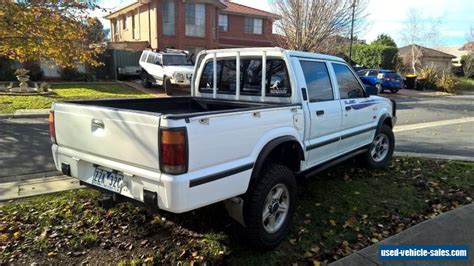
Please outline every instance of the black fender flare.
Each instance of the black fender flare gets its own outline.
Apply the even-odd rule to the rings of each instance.
[[[390,118],[390,124],[393,125],[392,120],[391,122],[392,118],[389,114],[385,113],[384,113],[379,119],[376,129],[376,131],[375,135],[377,135],[377,134],[380,130],[382,126],[388,118],[389,120]]]
[[[260,152],[254,165],[251,177],[249,186],[256,180],[257,180],[262,169],[265,161],[266,159],[273,150],[278,146],[283,143],[293,141],[298,143],[298,155],[300,160],[304,160],[304,153],[302,148],[297,139],[293,136],[288,135],[286,136],[282,136],[274,139],[269,142],[264,146]]]

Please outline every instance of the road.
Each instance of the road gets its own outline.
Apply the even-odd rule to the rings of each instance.
[[[46,172],[55,171],[54,163],[51,154],[51,146],[49,138],[49,131],[47,119],[12,119],[10,120],[0,120],[0,178]]]
[[[398,106],[398,123],[395,129],[396,141],[396,151],[474,157],[474,95],[406,98],[396,95],[384,94],[384,96],[396,99]],[[42,172],[55,171],[55,169],[51,155],[47,119],[12,119],[10,120],[0,120],[0,178],[23,175]]]
[[[395,128],[396,144],[396,151],[446,155],[474,157],[474,95],[447,96],[439,97],[428,97],[406,98],[395,95],[385,94],[383,95],[397,100],[398,111],[397,115],[398,119],[397,127]],[[405,125],[418,125],[411,128]],[[398,132],[398,127],[403,130]]]

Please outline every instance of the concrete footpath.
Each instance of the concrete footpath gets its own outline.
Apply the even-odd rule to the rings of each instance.
[[[409,265],[426,265],[431,264],[444,265],[453,263],[446,261],[388,261],[382,262],[379,258],[379,245],[469,245],[468,253],[469,259],[466,261],[458,261],[455,265],[474,265],[474,204],[470,204],[442,214],[434,218],[421,223],[384,240],[378,243],[356,252],[349,256],[330,264],[332,266],[361,265],[380,265],[384,264]]]
[[[71,177],[65,176],[55,176],[53,177],[37,178],[33,179],[17,181],[14,182],[0,183],[0,201],[12,200],[22,198],[58,192],[74,189],[80,188],[79,180]]]

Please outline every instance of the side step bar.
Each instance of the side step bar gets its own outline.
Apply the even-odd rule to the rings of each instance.
[[[340,163],[356,156],[364,153],[368,151],[368,148],[364,148],[346,154],[331,160],[322,164],[306,170],[298,173],[298,175],[302,175],[303,176],[308,177],[312,176]]]

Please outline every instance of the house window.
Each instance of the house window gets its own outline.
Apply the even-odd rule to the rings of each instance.
[[[135,30],[136,31],[135,15],[135,14],[132,13],[131,20],[132,18],[132,39],[136,39],[137,37]]]
[[[219,30],[222,31],[223,31],[227,32],[228,30],[228,16],[226,15],[219,15],[218,26],[219,26]]]
[[[119,23],[117,19],[116,18],[113,22],[114,40],[115,41],[119,41],[120,39],[120,30]]]
[[[247,18],[246,16],[245,21],[245,33],[258,34],[262,34],[263,30],[263,23],[262,19],[252,18]]]
[[[185,26],[185,36],[204,37],[205,35],[205,4],[186,3],[185,8],[186,15],[185,16],[186,25]]]
[[[122,25],[123,29],[127,29],[127,17],[125,14],[123,17],[123,24]]]
[[[163,32],[164,35],[175,35],[175,9],[174,0],[165,0],[163,3],[163,12],[162,16]]]

